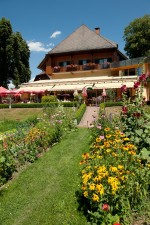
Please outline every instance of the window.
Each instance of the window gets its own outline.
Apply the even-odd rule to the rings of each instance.
[[[66,66],[71,64],[71,62],[69,61],[65,61],[63,62],[59,62],[59,66],[63,67],[67,67]]]
[[[92,60],[89,59],[85,59],[87,60],[79,60],[78,64],[79,62],[79,65],[84,65],[90,62]]]
[[[95,60],[95,64],[102,64],[108,62],[112,62],[112,58],[98,58],[96,59]]]

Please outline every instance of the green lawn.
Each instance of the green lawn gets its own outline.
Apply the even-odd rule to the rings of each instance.
[[[57,145],[53,146],[51,150],[47,152],[35,163],[30,165],[21,172],[0,191],[0,224],[3,225],[86,225],[87,223],[86,219],[78,209],[78,205],[75,192],[79,190],[80,180],[79,176],[80,170],[79,162],[81,159],[81,155],[89,149],[89,129],[80,128],[79,130],[71,133]]]

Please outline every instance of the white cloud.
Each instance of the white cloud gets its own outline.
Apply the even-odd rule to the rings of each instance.
[[[42,42],[28,41],[27,42],[27,43],[29,47],[30,51],[41,52],[47,52],[51,50],[53,48],[46,48],[49,47],[51,45],[52,47],[52,43],[50,43],[50,45],[45,46]]]
[[[55,38],[61,34],[63,32],[59,31],[55,31],[50,37],[51,38]]]

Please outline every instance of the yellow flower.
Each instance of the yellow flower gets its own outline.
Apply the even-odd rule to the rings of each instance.
[[[94,194],[93,195],[93,199],[92,197],[93,201],[97,201],[98,203],[99,199],[98,195]]]
[[[103,195],[104,193],[104,188],[102,184],[97,184],[96,186],[96,190],[99,194],[100,192],[100,195]]]
[[[105,148],[106,147],[110,147],[110,143],[106,141],[104,143]]]
[[[125,139],[124,137],[124,141],[129,141],[130,139],[126,137]]]
[[[132,150],[132,151],[127,152],[132,155],[135,155],[136,153],[136,152]]]
[[[106,149],[107,154],[108,153],[111,152],[111,149]]]
[[[117,157],[117,154],[113,152],[112,155],[112,156]]]
[[[121,132],[120,137],[125,137],[125,134],[122,133]]]
[[[101,138],[96,138],[96,142],[101,142]]]
[[[91,183],[93,184],[90,184],[89,189],[91,190],[95,190],[95,184]]]
[[[115,140],[116,144],[117,143],[121,142],[121,139],[117,138]]]
[[[115,167],[111,166],[110,169],[112,172],[117,172],[118,171],[117,167]]]
[[[123,146],[123,150],[126,151],[130,150],[129,149],[128,146]]]
[[[111,136],[111,134],[107,134],[106,137],[107,138],[109,139]]]
[[[88,192],[86,191],[83,193],[84,197],[88,197]]]
[[[116,130],[115,132],[116,134],[120,134],[120,130]]]
[[[108,127],[104,129],[106,132],[110,131],[110,128]]]
[[[122,165],[118,165],[118,169],[120,170],[123,170],[124,168],[124,166]]]

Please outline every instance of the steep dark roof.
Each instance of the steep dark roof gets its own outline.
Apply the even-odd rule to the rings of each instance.
[[[65,39],[59,44],[50,51],[49,52],[48,54],[62,53],[71,52],[81,51],[94,50],[113,48],[117,48],[117,44],[114,42],[109,40],[102,36],[98,34],[97,35],[95,31],[89,29],[87,26],[83,25],[82,25],[69,36]]]

